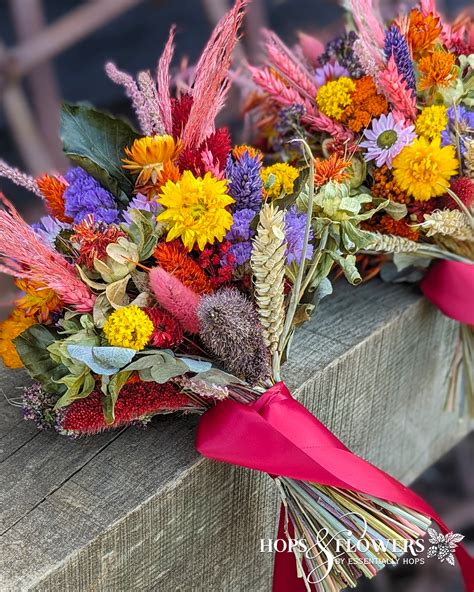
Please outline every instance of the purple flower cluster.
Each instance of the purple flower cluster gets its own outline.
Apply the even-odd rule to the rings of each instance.
[[[287,210],[285,217],[285,236],[287,243],[286,259],[288,264],[295,262],[300,265],[302,258],[302,253],[304,245],[304,238],[306,222],[306,214],[298,211],[295,205]],[[311,242],[313,239],[313,233],[310,231],[308,247],[307,246],[306,258],[311,259],[313,252],[313,246]]]
[[[56,417],[53,408],[59,396],[44,391],[40,383],[36,382],[31,385],[24,388],[22,400],[22,408],[23,418],[29,421],[33,421],[38,429],[43,430],[47,430],[53,428]]]
[[[73,218],[75,224],[80,223],[87,215],[92,214],[96,222],[102,221],[108,224],[115,223],[119,215],[113,195],[105,189],[90,175],[80,167],[76,167],[69,170],[65,175],[68,186],[64,192],[65,208],[65,214]]]
[[[257,213],[260,209],[262,204],[263,186],[261,176],[261,163],[258,156],[252,156],[246,151],[240,158],[235,161],[229,156],[226,168],[226,177],[228,180],[228,188],[229,194],[235,199],[234,210],[246,209],[250,209]]]
[[[251,239],[255,234],[255,230],[252,229],[250,225],[256,214],[254,210],[247,208],[236,211],[233,216],[233,223],[231,228],[225,238],[231,242],[229,253],[235,257],[235,265],[242,265],[250,260],[252,249]]]
[[[338,36],[327,44],[324,53],[320,56],[319,61],[321,65],[325,65],[327,63],[337,61],[343,67],[347,69],[352,77],[357,78],[364,76],[364,72],[357,56],[353,50],[354,43],[357,39],[357,35],[353,30],[351,32]]]
[[[125,222],[129,224],[133,223],[130,214],[131,210],[139,210],[155,214],[158,212],[159,204],[156,200],[148,200],[146,196],[139,193],[130,201],[127,210],[122,212],[122,216]]]
[[[471,139],[474,127],[474,112],[468,110],[462,106],[458,105],[459,106],[449,108],[447,112],[448,119],[448,123],[446,127],[441,133],[441,142],[442,146],[451,145],[457,146],[457,137],[456,128],[459,135],[459,143],[461,155],[464,155],[467,149],[464,140]]]
[[[385,35],[384,49],[385,57],[389,60],[392,54],[399,73],[405,81],[409,89],[411,89],[414,95],[416,92],[416,85],[415,76],[412,59],[410,55],[410,51],[405,37],[400,31],[396,25],[392,25]]]

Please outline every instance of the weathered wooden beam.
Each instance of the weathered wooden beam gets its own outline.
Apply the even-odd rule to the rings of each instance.
[[[136,590],[168,592],[193,590],[270,592],[271,586],[272,556],[260,552],[260,539],[274,537],[278,503],[274,485],[267,476],[199,458],[192,445],[197,418],[160,417],[145,431],[131,429],[72,442],[52,434],[40,433],[19,419],[18,410],[3,402],[0,416],[4,456],[0,486],[3,531],[0,564],[2,592],[32,590],[46,592],[71,590],[129,592]],[[300,331],[293,346],[290,362],[283,368],[286,381],[297,397],[356,452],[408,483],[467,434],[468,425],[442,410],[456,334],[455,323],[440,315],[411,287],[386,285],[376,281],[354,289],[340,283],[336,295],[324,301],[318,316]],[[22,374],[3,373],[0,383],[7,397],[15,397],[15,385],[24,382]]]

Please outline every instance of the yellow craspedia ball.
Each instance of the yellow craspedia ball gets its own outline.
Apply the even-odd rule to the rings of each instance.
[[[285,163],[279,163],[262,168],[261,176],[264,186],[267,198],[272,199],[278,198],[282,194],[291,194],[294,189],[294,184],[299,175],[299,171],[297,168]]]
[[[103,330],[108,343],[113,346],[129,348],[139,351],[145,348],[154,330],[153,322],[143,310],[136,306],[132,305],[115,310],[107,319],[104,325]]]
[[[345,109],[352,103],[352,94],[356,88],[355,82],[347,77],[341,77],[338,79],[327,83],[320,88],[316,97],[316,101],[321,112],[333,119],[337,120],[341,119]]]
[[[416,131],[419,136],[422,136],[430,140],[440,137],[441,133],[448,123],[447,108],[443,105],[432,105],[423,109],[421,114],[418,117],[415,124]]]

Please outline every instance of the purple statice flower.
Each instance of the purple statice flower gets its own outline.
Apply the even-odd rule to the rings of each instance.
[[[113,195],[105,189],[90,175],[79,166],[68,171],[65,175],[65,179],[68,185],[64,193],[65,207],[65,214],[73,218],[75,224],[80,223],[87,215],[92,214],[96,222],[102,221],[108,224],[115,223],[119,215]]]
[[[50,215],[42,217],[37,223],[32,224],[32,228],[45,244],[52,246],[54,246],[57,237],[62,230],[72,228],[69,224],[61,222]]]
[[[384,50],[386,59],[389,60],[392,54],[399,73],[405,81],[408,87],[415,96],[416,92],[416,83],[414,70],[409,48],[405,37],[400,31],[396,25],[392,25],[385,35]]]
[[[459,135],[459,143],[461,155],[464,155],[467,149],[465,144],[465,140],[470,139],[474,132],[474,111],[470,111],[462,106],[459,105],[455,107],[453,106],[447,110],[448,122],[447,126],[441,133],[441,142],[442,146],[451,145],[457,146],[457,132]]]
[[[239,159],[235,161],[229,156],[226,168],[226,177],[228,180],[228,190],[230,195],[234,198],[235,202],[233,206],[234,210],[246,209],[250,209],[257,213],[260,209],[262,204],[263,186],[261,176],[261,163],[258,156],[252,156],[246,151]]]
[[[400,152],[404,147],[412,142],[415,137],[414,125],[407,126],[402,122],[396,122],[392,114],[392,112],[387,115],[382,115],[377,119],[372,119],[372,126],[364,131],[364,136],[366,140],[360,143],[361,147],[366,148],[367,151],[364,156],[366,161],[374,160],[379,168],[385,164],[388,168],[392,168],[392,161]]]
[[[251,239],[255,234],[255,230],[251,228],[251,223],[257,213],[252,209],[246,208],[241,210],[237,210],[233,216],[233,223],[225,238],[230,241],[231,245],[229,253],[235,257],[235,265],[242,265],[250,260],[252,249]]]
[[[350,74],[347,69],[340,65],[337,60],[333,62],[328,62],[322,66],[316,69],[315,74],[315,80],[318,87],[322,86],[328,82],[339,79],[339,78],[344,76],[349,78]]]
[[[57,395],[45,392],[40,383],[36,382],[31,385],[24,388],[22,399],[22,412],[24,420],[33,421],[38,429],[43,430],[47,430],[53,427],[55,419],[55,415],[54,406],[59,396]]]
[[[155,200],[149,200],[145,195],[138,193],[130,202],[128,206],[127,210],[122,212],[122,216],[125,222],[129,224],[133,222],[130,214],[131,210],[139,210],[155,214],[158,212],[160,204]]]
[[[319,58],[320,65],[324,65],[327,63],[337,61],[343,67],[347,69],[353,78],[361,78],[365,74],[358,58],[353,49],[354,44],[358,37],[354,31],[349,31],[351,32],[338,36],[327,44],[324,52]]]
[[[292,262],[301,263],[303,247],[304,247],[304,238],[306,223],[306,214],[298,211],[295,205],[287,210],[285,217],[285,236],[287,243],[286,258],[287,264],[291,264]],[[313,236],[312,231],[310,231],[308,247],[307,246],[306,258],[311,259],[313,252],[313,246],[311,243]]]

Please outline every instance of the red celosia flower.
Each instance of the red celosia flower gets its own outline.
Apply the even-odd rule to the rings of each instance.
[[[470,178],[466,177],[457,177],[451,181],[451,190],[457,195],[464,205],[468,207],[472,206],[474,202],[474,182]],[[452,198],[450,198],[453,202]]]
[[[181,241],[175,240],[176,241],[158,243],[154,253],[154,257],[162,268],[169,273],[175,276],[185,285],[198,294],[203,294],[212,292],[212,286],[210,281],[199,264],[189,256],[188,252]]]
[[[59,221],[68,223],[72,222],[72,218],[65,215],[64,208],[64,200],[63,195],[67,185],[57,177],[45,174],[35,180],[43,196],[48,211],[52,216],[56,217]]]
[[[191,108],[193,104],[193,98],[188,94],[184,94],[179,98],[171,98],[172,122],[173,126],[172,130],[172,134],[175,139],[182,137],[184,128],[188,120]]]
[[[104,260],[107,255],[106,249],[109,244],[116,243],[120,237],[127,237],[126,233],[115,226],[109,226],[101,222],[95,224],[93,214],[86,216],[83,221],[74,226],[74,233],[71,237],[71,240],[80,244],[80,254],[78,259],[78,263],[92,269],[94,264],[94,259]]]
[[[143,419],[163,410],[169,411],[182,409],[189,404],[189,399],[172,383],[159,384],[152,382],[126,383],[121,390],[115,405],[115,422],[111,425],[107,425],[104,419],[101,401],[101,393],[99,389],[95,390],[92,394],[85,398],[74,402],[63,410],[58,420],[58,430],[75,434],[93,434],[109,428],[115,428],[126,425],[138,419]]]
[[[424,222],[424,214],[431,214],[434,210],[439,208],[439,199],[435,198],[422,202],[416,201],[410,202],[407,206],[408,213],[412,219],[415,218],[418,223]]]
[[[226,128],[219,128],[206,139],[199,147],[193,148],[189,148],[182,150],[178,162],[179,167],[181,171],[190,170],[197,176],[202,176],[206,173],[203,163],[201,154],[206,151],[210,152],[213,156],[214,161],[222,171],[227,161],[231,148],[231,142],[229,130]]]
[[[208,272],[211,277],[210,281],[213,288],[216,289],[222,285],[230,283],[234,267],[235,257],[229,253],[231,242],[226,240],[221,243],[207,246],[199,255],[198,260],[199,265]]]
[[[145,312],[152,321],[154,325],[154,331],[150,338],[150,342],[153,346],[164,349],[169,348],[173,348],[179,345],[183,339],[183,330],[179,322],[166,311],[160,308],[157,307],[153,308],[145,308]]]

